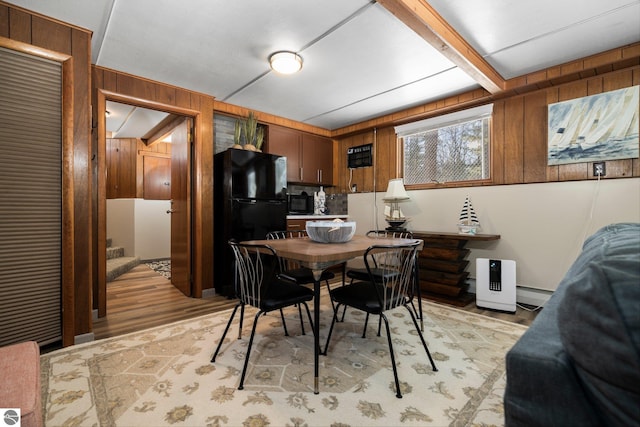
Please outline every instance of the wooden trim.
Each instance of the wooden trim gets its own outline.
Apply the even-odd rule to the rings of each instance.
[[[106,270],[106,145],[106,124],[105,113],[107,100],[163,111],[193,118],[196,128],[199,129],[201,117],[201,113],[196,110],[125,95],[102,89],[97,89],[97,117],[98,139],[97,143],[98,169],[97,189],[98,193],[98,211],[97,215],[98,221],[97,239],[98,267],[97,287],[98,291],[98,316],[103,317],[107,315]],[[197,263],[192,259],[192,271]],[[190,168],[195,168],[194,158]],[[196,135],[197,142],[200,136]],[[194,177],[199,175],[195,172]]]
[[[92,31],[54,18],[17,5],[7,3],[7,2],[0,0],[0,6],[7,6],[11,8],[16,10],[51,22],[73,29],[92,35],[93,33]]]
[[[218,113],[238,117],[246,117],[250,111],[253,111],[258,121],[263,123],[276,125],[298,130],[309,133],[326,137],[330,137],[332,132],[330,130],[306,124],[271,114],[253,110],[216,100],[215,100],[213,105],[214,113]]]
[[[75,222],[74,213],[75,209],[74,188],[74,122],[73,118],[74,106],[74,86],[73,59],[70,58],[62,63],[63,69],[63,79],[62,98],[63,110],[62,117],[63,121],[62,132],[63,145],[62,160],[63,165],[62,182],[63,191],[62,214],[62,282],[62,334],[63,346],[69,346],[75,343],[75,256],[73,256],[75,249]]]
[[[98,302],[98,317],[103,317],[107,315],[106,271],[106,204],[107,197],[106,176],[107,171],[106,156],[106,103],[107,97],[104,91],[98,89],[97,94],[97,102],[94,106],[97,112],[97,153],[97,196],[97,276],[96,280],[97,284]]]
[[[0,46],[5,48],[40,57],[46,59],[62,63],[72,59],[71,55],[53,51],[36,46],[0,36]]]
[[[178,115],[194,117],[200,114],[200,112],[196,110],[149,100],[132,96],[125,95],[111,91],[102,89],[98,89],[104,96],[106,100],[137,106],[158,110]]]

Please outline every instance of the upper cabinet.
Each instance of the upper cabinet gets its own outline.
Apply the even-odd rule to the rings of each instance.
[[[328,186],[333,186],[333,143],[331,139],[278,126],[270,125],[268,132],[268,141],[267,152],[287,157],[287,172],[288,182]]]

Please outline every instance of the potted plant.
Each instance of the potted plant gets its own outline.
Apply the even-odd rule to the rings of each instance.
[[[236,120],[234,131],[234,144],[231,148],[238,149],[243,149],[253,151],[260,151],[264,138],[264,127],[258,125],[258,123],[253,112],[249,112],[247,117]]]

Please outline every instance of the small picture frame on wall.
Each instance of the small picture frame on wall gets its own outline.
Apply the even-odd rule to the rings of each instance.
[[[639,113],[640,85],[548,105],[548,165],[555,165],[632,158],[639,158]]]

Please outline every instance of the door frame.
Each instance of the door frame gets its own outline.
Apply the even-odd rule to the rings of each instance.
[[[106,159],[106,102],[111,101],[157,110],[189,117],[193,120],[193,127],[197,128],[202,118],[199,111],[125,95],[102,89],[97,89],[97,115],[98,119],[97,154],[97,238],[96,246],[97,254],[97,271],[98,317],[105,317],[107,313],[106,270],[106,188],[106,174],[107,170]],[[190,276],[193,277],[193,261],[189,259]],[[197,133],[195,131],[191,143],[193,147],[196,143]],[[193,236],[193,220],[188,235]],[[192,188],[193,173],[187,185]],[[192,157],[190,167],[193,171],[194,160]],[[192,220],[194,212],[192,205],[191,214]],[[193,197],[190,202],[193,206]],[[190,258],[194,257],[192,252]]]

